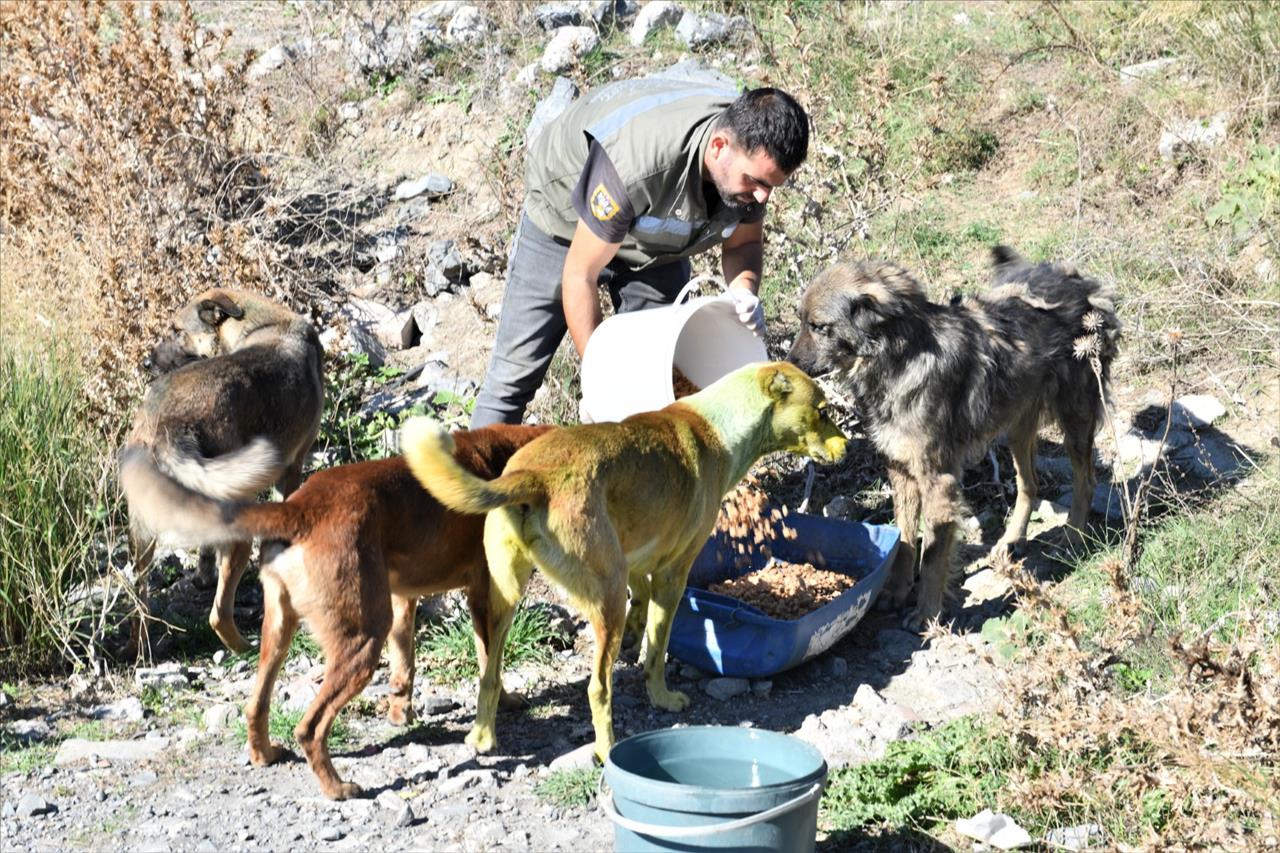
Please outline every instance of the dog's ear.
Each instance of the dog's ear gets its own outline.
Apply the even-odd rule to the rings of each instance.
[[[244,309],[237,304],[225,293],[217,293],[201,301],[198,307],[198,315],[202,322],[210,326],[218,326],[228,318],[239,319],[244,317]]]
[[[768,395],[773,399],[778,400],[782,399],[791,393],[793,389],[793,385],[791,380],[783,370],[775,367],[770,370],[771,375],[767,377],[767,383],[766,387]]]

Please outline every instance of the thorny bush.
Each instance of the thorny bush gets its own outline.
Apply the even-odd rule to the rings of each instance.
[[[236,139],[247,104],[244,74],[252,53],[231,65],[223,64],[226,33],[215,34],[197,25],[190,5],[99,3],[4,4],[0,9],[0,124],[6,131],[0,158],[1,221],[7,250],[23,256],[20,282],[10,262],[7,300],[23,298],[17,291],[56,293],[59,326],[79,310],[85,327],[71,330],[83,336],[90,377],[88,395],[103,415],[119,415],[137,394],[138,365],[177,307],[201,289],[230,285],[283,297],[288,292],[271,245],[255,240],[239,221],[261,203],[266,178]]]

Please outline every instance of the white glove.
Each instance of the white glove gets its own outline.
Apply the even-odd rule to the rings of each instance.
[[[732,300],[734,308],[741,322],[759,336],[763,336],[765,325],[763,308],[758,297],[745,288],[739,287],[730,287],[727,291]]]
[[[594,423],[585,405],[585,398],[579,401],[579,420],[581,424],[589,424]]]

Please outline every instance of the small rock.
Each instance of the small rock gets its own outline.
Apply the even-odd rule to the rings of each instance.
[[[452,192],[454,188],[454,182],[446,176],[435,173],[431,173],[414,180],[407,180],[399,184],[394,192],[393,197],[398,200],[413,198],[425,192],[428,198],[437,198]]]
[[[772,681],[765,679],[759,679],[751,682],[751,693],[758,698],[768,698],[771,692],[772,686]]]
[[[579,26],[582,22],[582,10],[575,5],[568,3],[547,3],[535,7],[534,12],[535,19],[542,29],[549,32],[565,26]]]
[[[436,789],[439,795],[445,797],[453,795],[476,785],[479,781],[477,777],[469,773],[465,773],[456,777],[448,779],[438,785]]]
[[[212,659],[214,664],[220,665],[228,658],[228,652],[224,649],[218,649],[213,655]]]
[[[1139,79],[1152,76],[1179,61],[1179,57],[1164,57],[1123,67],[1119,71],[1120,81],[1125,87],[1130,87],[1136,84]]]
[[[691,11],[685,11],[676,28],[676,38],[689,48],[703,47],[725,41],[737,32],[749,30],[750,26],[746,18],[742,16],[731,17],[718,13],[697,14]]]
[[[141,770],[130,778],[130,784],[136,787],[145,787],[155,784],[158,780],[158,774],[152,770]]]
[[[575,769],[588,769],[594,767],[595,761],[594,754],[595,742],[589,742],[552,760],[547,768],[552,772]]]
[[[1211,149],[1225,141],[1230,115],[1226,112],[1220,112],[1209,118],[1178,121],[1171,124],[1162,132],[1158,145],[1158,152],[1163,160],[1171,160],[1197,149]]]
[[[841,495],[837,495],[830,500],[823,508],[822,513],[824,517],[840,519],[850,519],[852,507],[848,497]]]
[[[684,14],[678,3],[671,0],[651,0],[640,9],[632,25],[629,36],[629,40],[633,46],[640,46],[650,34],[660,28],[672,26],[678,22]]]
[[[289,52],[283,44],[277,44],[257,58],[245,74],[249,80],[256,80],[283,66],[290,56]]]
[[[971,819],[957,819],[955,826],[957,831],[961,834],[987,844],[998,849],[1013,849],[1031,844],[1032,840],[1029,834],[1007,815],[994,813],[989,809],[985,809]]]
[[[93,741],[79,738],[73,738],[63,742],[55,755],[53,762],[54,766],[63,767],[92,756],[112,762],[123,761],[141,761],[155,758],[162,754],[169,744],[169,738],[162,736],[140,740]]]
[[[229,703],[222,703],[210,707],[205,710],[203,716],[203,722],[206,730],[212,733],[217,733],[223,731],[235,720],[239,718],[240,710],[236,705]]]
[[[1095,823],[1086,824],[1052,829],[1045,835],[1045,840],[1048,844],[1074,851],[1086,850],[1096,846],[1101,846],[1105,841],[1106,835],[1102,827]]]
[[[57,811],[57,807],[36,794],[32,793],[26,793],[18,800],[15,810],[16,816],[24,818],[45,815]]]
[[[742,678],[720,677],[710,679],[704,689],[707,694],[720,701],[725,701],[748,692],[750,688],[749,682]]]
[[[321,828],[317,834],[317,838],[321,841],[333,842],[342,839],[345,834],[340,828],[330,825]]]
[[[847,676],[848,672],[848,666],[847,662],[844,658],[837,656],[831,655],[826,658],[824,665],[824,673],[827,677],[834,678],[842,678]]]
[[[448,696],[428,695],[421,700],[422,704],[422,712],[424,716],[437,716],[451,712],[459,707],[458,702],[453,698]]]
[[[1176,399],[1173,404],[1172,411],[1173,427],[1202,429],[1210,426],[1227,412],[1225,407],[1214,395],[1185,395]]]
[[[599,45],[599,37],[593,27],[567,26],[557,29],[545,48],[539,63],[541,70],[549,74],[558,74],[573,67],[583,55],[589,53]]]
[[[139,697],[128,697],[117,702],[96,707],[90,710],[89,715],[95,719],[113,721],[141,721],[145,715],[145,710]]]
[[[26,720],[18,720],[8,725],[7,732],[22,743],[33,743],[42,741],[49,737],[51,730],[49,725],[45,720],[37,718]]]
[[[353,103],[345,103],[339,110],[339,115],[342,120],[348,122],[353,122],[359,119],[361,112],[359,106]]]

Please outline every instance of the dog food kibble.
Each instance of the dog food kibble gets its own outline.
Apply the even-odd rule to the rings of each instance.
[[[673,366],[672,372],[673,374],[672,378],[673,390],[675,399],[680,399],[702,390],[696,385],[677,368]]]
[[[797,539],[797,533],[782,521],[788,513],[787,507],[769,507],[769,500],[756,475],[749,473],[740,484],[724,498],[714,531],[728,538],[736,554],[735,564],[741,566],[749,564],[751,554],[758,551],[766,557],[771,556],[771,543],[781,536],[786,539]]]
[[[776,561],[765,568],[739,578],[710,585],[708,590],[738,599],[757,608],[772,618],[789,621],[803,617],[829,602],[857,583],[856,579],[841,573],[820,569],[809,563],[798,564]]]

